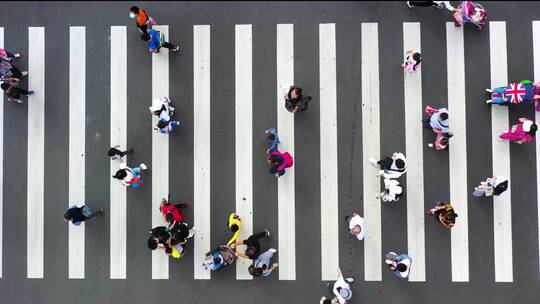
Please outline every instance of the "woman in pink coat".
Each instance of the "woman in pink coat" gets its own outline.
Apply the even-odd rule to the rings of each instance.
[[[537,125],[532,121],[526,118],[519,118],[520,124],[513,125],[509,131],[502,133],[499,137],[500,140],[506,140],[513,141],[519,144],[531,142],[534,137],[537,129]]]

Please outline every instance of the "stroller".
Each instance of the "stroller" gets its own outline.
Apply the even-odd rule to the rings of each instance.
[[[455,26],[458,27],[462,26],[466,23],[473,23],[476,27],[477,30],[481,30],[486,23],[487,13],[483,6],[477,3],[470,1],[462,1],[458,8],[454,12]]]
[[[225,266],[232,264],[236,259],[235,250],[225,245],[221,245],[212,251],[207,253],[204,261],[202,265],[205,270],[211,270],[209,271],[217,270]]]

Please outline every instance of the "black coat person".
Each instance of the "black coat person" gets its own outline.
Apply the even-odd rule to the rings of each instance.
[[[313,98],[310,96],[302,95],[302,89],[298,87],[291,86],[287,95],[285,99],[285,106],[288,111],[294,113],[301,112],[307,110],[309,101]]]

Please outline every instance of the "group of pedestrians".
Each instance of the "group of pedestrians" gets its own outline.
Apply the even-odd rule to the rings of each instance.
[[[232,235],[226,244],[220,245],[206,254],[202,266],[211,272],[234,263],[238,257],[252,261],[247,271],[254,277],[269,276],[279,265],[271,261],[277,250],[273,248],[262,251],[261,240],[270,237],[270,232],[266,229],[243,240],[239,239],[242,223],[240,216],[233,212],[229,217],[227,226]],[[150,229],[147,242],[148,248],[152,250],[161,249],[167,255],[177,259],[185,255],[187,241],[195,235],[195,229],[185,222],[186,216],[181,212],[187,208],[187,204],[173,204],[169,197],[161,200],[159,211],[163,219],[163,224]],[[378,169],[377,176],[383,178],[384,190],[377,193],[376,197],[386,203],[397,202],[404,194],[399,180],[407,171],[407,161],[404,153],[396,152],[379,160],[369,157],[368,162]],[[536,109],[540,112],[540,84],[525,80],[519,83],[511,83],[506,86],[486,89],[488,96],[487,104],[505,105],[527,103],[536,103]],[[14,65],[14,61],[22,56],[0,49],[0,76],[1,86],[11,102],[22,103],[22,96],[34,94],[20,87],[19,83],[24,76],[28,75],[27,71],[22,72]],[[463,1],[456,9],[447,1],[407,1],[408,7],[435,7],[439,9],[445,8],[452,12],[457,26],[472,22],[479,30],[484,26],[487,14],[483,7],[471,1]],[[145,10],[132,6],[129,11],[130,18],[134,19],[142,40],[146,42],[151,53],[159,53],[163,47],[179,53],[179,46],[166,41],[164,34],[152,27],[157,23]],[[448,109],[444,108],[437,109],[429,105],[424,109],[427,116],[423,121],[424,128],[434,132],[434,140],[427,145],[437,151],[449,151],[449,141],[453,134],[450,130]],[[108,149],[108,158],[118,161],[118,169],[112,177],[125,186],[131,188],[139,188],[144,182],[141,175],[149,168],[143,163],[131,169],[124,160],[125,156],[133,152],[133,147],[123,150],[119,144]],[[268,144],[267,159],[270,173],[278,177],[283,176],[294,163],[293,156],[288,153],[279,151],[280,140],[276,128],[271,128],[265,131]],[[149,111],[158,118],[154,130],[162,134],[168,135],[181,125],[180,121],[173,119],[176,110],[167,96],[153,99]],[[538,126],[530,119],[522,117],[518,123],[500,135],[499,139],[512,141],[520,144],[532,141]],[[336,282],[327,285],[333,295],[332,299],[322,298],[320,303],[345,303],[353,297],[350,285],[354,282],[353,278],[345,278],[338,266],[338,278]],[[508,188],[508,178],[496,174],[474,188],[473,196],[499,196]],[[450,203],[439,201],[425,213],[434,217],[443,227],[450,229],[455,225],[458,215]],[[80,206],[72,205],[64,212],[64,220],[78,226],[85,220],[104,215],[104,208],[93,209],[85,205]],[[412,258],[404,253],[387,252],[384,257],[384,261],[399,278],[407,278],[411,270]],[[307,110],[311,97],[303,94],[301,88],[293,85],[284,96],[286,111],[296,114]],[[366,221],[359,214],[353,213],[348,219],[350,233],[362,241],[366,235]],[[402,67],[412,74],[420,68],[422,57],[419,51],[407,50]]]

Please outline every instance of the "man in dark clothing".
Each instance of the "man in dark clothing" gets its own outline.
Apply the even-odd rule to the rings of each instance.
[[[79,226],[83,222],[95,216],[100,216],[104,214],[104,209],[100,209],[96,211],[94,211],[88,207],[84,205],[80,207],[75,206],[77,205],[73,205],[67,209],[64,215],[64,220],[67,224],[70,220],[74,225]]]
[[[156,250],[161,243],[162,247],[163,248],[168,247],[168,243],[170,238],[171,238],[171,234],[167,231],[167,227],[163,226],[157,226],[150,230],[150,236],[148,240],[148,247],[152,250]]]
[[[115,145],[108,150],[108,156],[112,159],[110,160],[120,159],[133,151],[133,148],[130,148],[125,151],[122,151],[117,148],[120,148],[120,145]]]
[[[0,85],[0,86],[4,92],[5,92],[8,97],[8,101],[19,103],[22,103],[21,96],[22,98],[21,94],[26,96],[31,95],[35,92],[31,91],[28,91],[18,87],[6,82],[5,82]]]
[[[258,258],[261,252],[261,247],[259,241],[261,238],[270,236],[270,232],[266,229],[264,231],[250,236],[247,240],[237,240],[232,248],[238,245],[246,245],[247,247],[244,253],[238,252],[235,253],[236,255],[247,259],[254,259]]]

